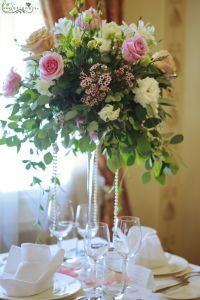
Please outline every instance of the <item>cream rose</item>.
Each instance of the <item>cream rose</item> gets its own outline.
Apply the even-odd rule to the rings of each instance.
[[[115,110],[113,106],[109,104],[105,105],[107,106],[104,106],[98,114],[102,120],[106,121],[104,122],[116,120],[119,116],[120,110],[120,108],[119,108]]]
[[[43,54],[43,52],[50,50],[53,46],[54,45],[53,38],[49,30],[44,27],[34,32],[33,32],[26,41],[26,44],[21,46],[22,51],[28,52],[32,52],[33,54],[38,56]]]

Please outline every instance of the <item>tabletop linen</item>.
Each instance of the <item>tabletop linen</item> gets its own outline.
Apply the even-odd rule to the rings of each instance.
[[[137,287],[137,291],[135,291],[132,293],[127,293],[123,299],[126,300],[162,300],[171,299],[170,297],[164,296],[156,293],[152,293],[149,289],[146,289],[141,287]],[[166,276],[168,275],[164,276],[158,276],[154,277],[156,286],[157,285],[161,285],[161,284],[165,285],[172,284],[172,276]],[[62,299],[67,300],[74,300],[79,296],[84,295],[84,291],[80,290],[75,294],[71,296],[65,297]],[[193,270],[197,271],[200,271],[200,266],[189,264],[188,269],[183,271],[182,273],[187,273],[185,272]],[[6,256],[5,252],[4,254],[0,254],[0,272],[2,271],[3,267],[3,263],[6,257]],[[196,300],[200,300],[200,296],[199,298],[195,298]],[[181,294],[181,298],[176,300],[180,300],[182,299],[182,295]],[[200,285],[199,287],[199,295],[200,293]]]

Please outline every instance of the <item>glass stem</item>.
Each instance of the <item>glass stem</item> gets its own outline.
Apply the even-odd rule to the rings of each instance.
[[[62,248],[62,238],[58,238],[58,245],[61,250]]]
[[[98,294],[98,282],[97,284],[98,278],[98,270],[97,265],[98,267],[98,262],[96,259],[94,262],[94,269],[95,273],[94,271],[95,275],[95,295],[97,298]]]
[[[124,294],[127,286],[126,283],[126,279],[127,275],[126,277],[127,265],[128,259],[126,258],[123,259],[122,270],[122,294]]]

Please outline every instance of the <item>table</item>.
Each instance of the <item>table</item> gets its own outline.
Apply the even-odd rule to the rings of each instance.
[[[140,287],[138,287],[136,292],[135,292],[128,294],[124,297],[124,300],[161,300],[172,299],[169,297],[170,298],[161,295],[159,294],[152,293],[151,291]],[[167,284],[170,283],[170,276],[156,276],[155,281],[158,283],[163,282],[163,284]],[[81,289],[79,292],[70,297],[62,298],[65,300],[74,300],[79,296],[84,295],[84,293]],[[189,264],[188,270],[184,270],[184,272],[194,270],[200,271],[200,266]],[[0,272],[3,268],[3,262],[5,261],[6,257],[7,254],[3,253],[5,254],[0,254]],[[196,300],[200,300],[200,296],[199,298],[195,298]],[[200,292],[200,283],[199,285],[199,294]],[[179,299],[183,299],[182,297]]]

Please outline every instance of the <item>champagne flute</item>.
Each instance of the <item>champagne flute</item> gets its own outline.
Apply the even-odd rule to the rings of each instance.
[[[128,216],[121,216],[123,217],[118,217],[114,229],[113,238],[114,248],[123,259],[122,272],[122,286],[121,295],[122,297],[125,293],[127,287],[126,282],[126,275],[127,263],[129,259],[130,258],[135,256],[135,255],[138,251],[140,247],[142,237],[140,224],[140,220],[138,217]]]
[[[95,279],[95,285],[94,290],[95,296],[98,296],[98,291],[99,285],[98,287],[97,266],[98,260],[104,257],[109,248],[110,244],[110,236],[109,229],[107,224],[102,222],[94,222],[96,223],[91,223],[86,225],[86,228],[84,240],[84,245],[86,254],[94,261]]]
[[[62,242],[63,238],[67,236],[73,228],[74,217],[74,213],[71,201],[66,201],[62,206],[59,202],[55,201],[51,201],[49,202],[48,211],[48,225],[50,233],[57,238],[58,244],[58,245],[61,249],[62,245]]]

